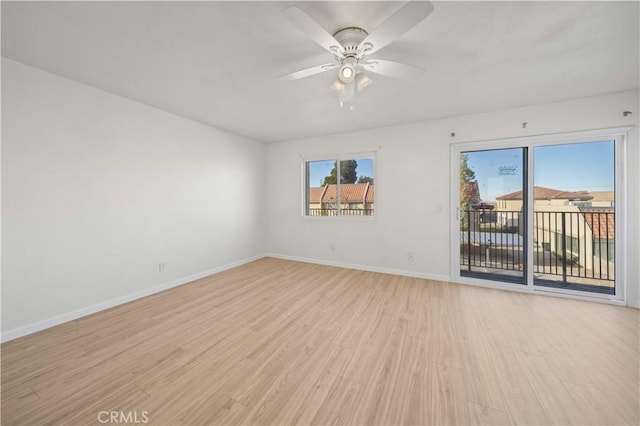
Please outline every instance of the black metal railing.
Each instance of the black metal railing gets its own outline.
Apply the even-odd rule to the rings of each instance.
[[[340,216],[374,216],[374,209],[343,208],[340,208]],[[338,216],[338,209],[322,208],[309,208],[307,212],[307,216]]]
[[[572,277],[608,281],[615,281],[614,257],[615,237],[614,233],[615,215],[613,211],[548,212],[534,212],[534,225],[533,238],[535,246],[534,257],[534,273],[547,274],[562,276],[562,280],[566,282]]]
[[[494,212],[475,210],[467,210],[462,220],[461,233],[461,269],[471,272],[480,268],[496,270],[517,271],[522,271],[525,257],[523,234],[518,232],[520,228],[522,212],[516,211],[506,211]]]
[[[532,240],[534,245],[533,270],[537,281],[579,282],[598,285],[596,281],[611,282],[615,280],[614,263],[615,257],[614,212],[610,210],[591,210],[578,212],[534,211]],[[524,231],[526,225],[523,213],[519,211],[493,211],[467,210],[461,222],[461,272],[473,273],[479,271],[499,272],[504,271],[524,271],[526,253]],[[510,275],[522,275],[518,273]]]

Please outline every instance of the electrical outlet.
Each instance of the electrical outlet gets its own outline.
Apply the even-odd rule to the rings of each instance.
[[[414,257],[414,253],[412,252],[411,251],[408,255],[408,259],[411,263],[412,262],[415,260]]]
[[[158,271],[160,272],[164,272],[165,268],[165,263],[161,262],[158,265]]]
[[[330,250],[333,251],[335,251],[335,245],[333,244],[330,245]]]

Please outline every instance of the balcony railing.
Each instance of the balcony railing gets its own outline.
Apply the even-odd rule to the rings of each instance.
[[[346,208],[340,208],[340,215],[345,216],[374,216],[374,209],[368,209]],[[338,216],[337,209],[321,208],[309,208],[307,215],[310,216]]]
[[[591,291],[596,287],[612,290],[615,277],[614,249],[615,245],[614,224],[615,216],[613,211],[597,211],[559,212],[534,212],[533,223],[533,233],[529,238],[534,241],[533,268],[535,284],[542,285],[574,284],[588,286]],[[526,254],[524,233],[522,228],[526,227],[523,213],[519,211],[490,211],[468,210],[461,224],[461,271],[465,276],[480,273],[498,274],[524,283],[523,277]]]

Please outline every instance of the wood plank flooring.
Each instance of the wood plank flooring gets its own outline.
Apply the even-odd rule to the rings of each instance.
[[[204,279],[3,344],[2,349],[2,424],[99,424],[100,411],[118,412],[159,425],[186,424],[279,424],[410,425],[435,424],[640,424],[640,310],[600,304],[509,292],[266,258]]]

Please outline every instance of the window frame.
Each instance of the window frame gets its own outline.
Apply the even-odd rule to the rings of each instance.
[[[371,159],[373,163],[372,167],[373,173],[374,185],[376,185],[377,177],[377,151],[369,151],[367,152],[362,152],[331,155],[309,156],[301,156],[301,215],[303,219],[310,220],[338,220],[361,221],[374,221],[378,215],[377,209],[375,206],[373,215],[340,215],[340,187],[339,178],[336,189],[338,205],[337,214],[332,216],[313,216],[307,215],[308,194],[307,190],[308,186],[306,168],[307,163],[311,162],[330,161],[342,161],[362,159]],[[374,198],[374,207],[377,203],[379,198],[379,192],[376,186]]]

